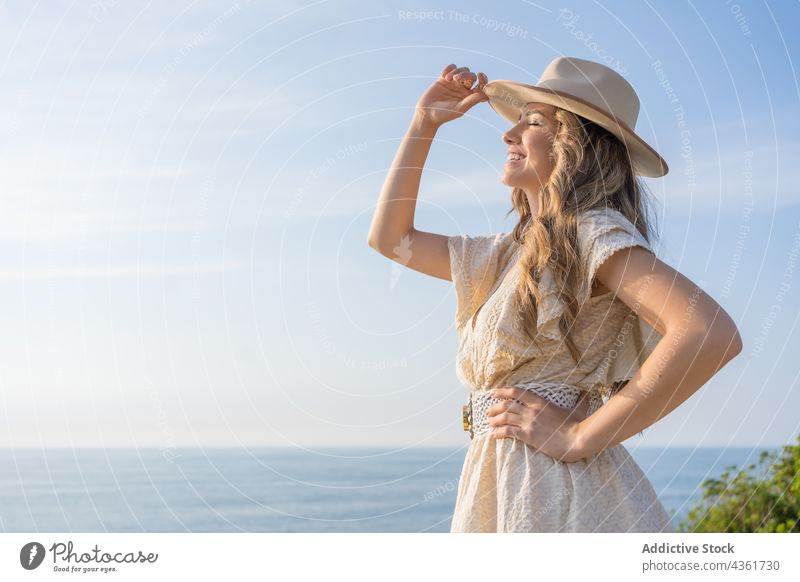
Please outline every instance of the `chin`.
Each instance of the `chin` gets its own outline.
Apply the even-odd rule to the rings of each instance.
[[[501,183],[510,188],[514,188],[529,189],[531,184],[527,184],[513,177],[509,177],[501,174]]]
[[[507,176],[505,173],[500,176],[500,181],[506,186],[513,188],[521,187],[517,180],[512,177]]]

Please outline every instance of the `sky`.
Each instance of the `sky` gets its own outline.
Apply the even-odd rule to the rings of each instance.
[[[375,252],[366,242],[372,214],[388,169],[420,96],[450,62],[501,79],[533,83],[557,55],[585,58],[611,65],[635,87],[641,102],[636,131],[670,163],[667,177],[645,180],[655,199],[658,256],[707,291],[738,323],[745,350],[677,410],[625,444],[633,446],[778,446],[798,434],[800,307],[800,125],[797,23],[800,6],[789,2],[508,2],[492,5],[479,2],[134,2],[92,1],[5,2],[0,19],[0,317],[0,447],[111,447],[384,445],[394,447],[465,445],[460,415],[468,391],[455,377],[455,299],[452,283],[406,269]],[[500,183],[507,123],[483,102],[438,132],[421,179],[415,228],[448,235],[508,232],[514,227],[509,188]]]

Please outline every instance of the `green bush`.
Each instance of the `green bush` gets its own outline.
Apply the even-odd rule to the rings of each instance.
[[[679,531],[704,533],[711,532],[800,532],[800,436],[797,445],[785,445],[780,452],[762,451],[758,463],[749,465],[746,470],[737,470],[736,466],[726,467],[719,479],[707,479],[702,483],[703,496],[699,503],[691,509],[686,519],[679,524]]]

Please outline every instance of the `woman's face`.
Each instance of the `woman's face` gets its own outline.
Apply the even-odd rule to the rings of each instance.
[[[530,196],[538,191],[547,181],[553,168],[553,163],[550,159],[551,144],[557,124],[554,118],[555,107],[547,104],[532,102],[522,108],[520,120],[504,134],[504,140],[507,145],[507,159],[500,179],[505,185],[524,189]]]

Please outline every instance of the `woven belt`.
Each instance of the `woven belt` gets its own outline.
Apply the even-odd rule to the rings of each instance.
[[[490,396],[487,390],[472,390],[469,395],[468,403],[462,406],[462,418],[464,431],[468,431],[471,439],[476,435],[488,432],[491,428],[488,422],[487,412],[489,407],[504,400]],[[537,383],[523,384],[515,386],[533,391],[538,395],[560,406],[570,409],[576,405],[581,393],[581,389],[571,385],[555,383]]]

